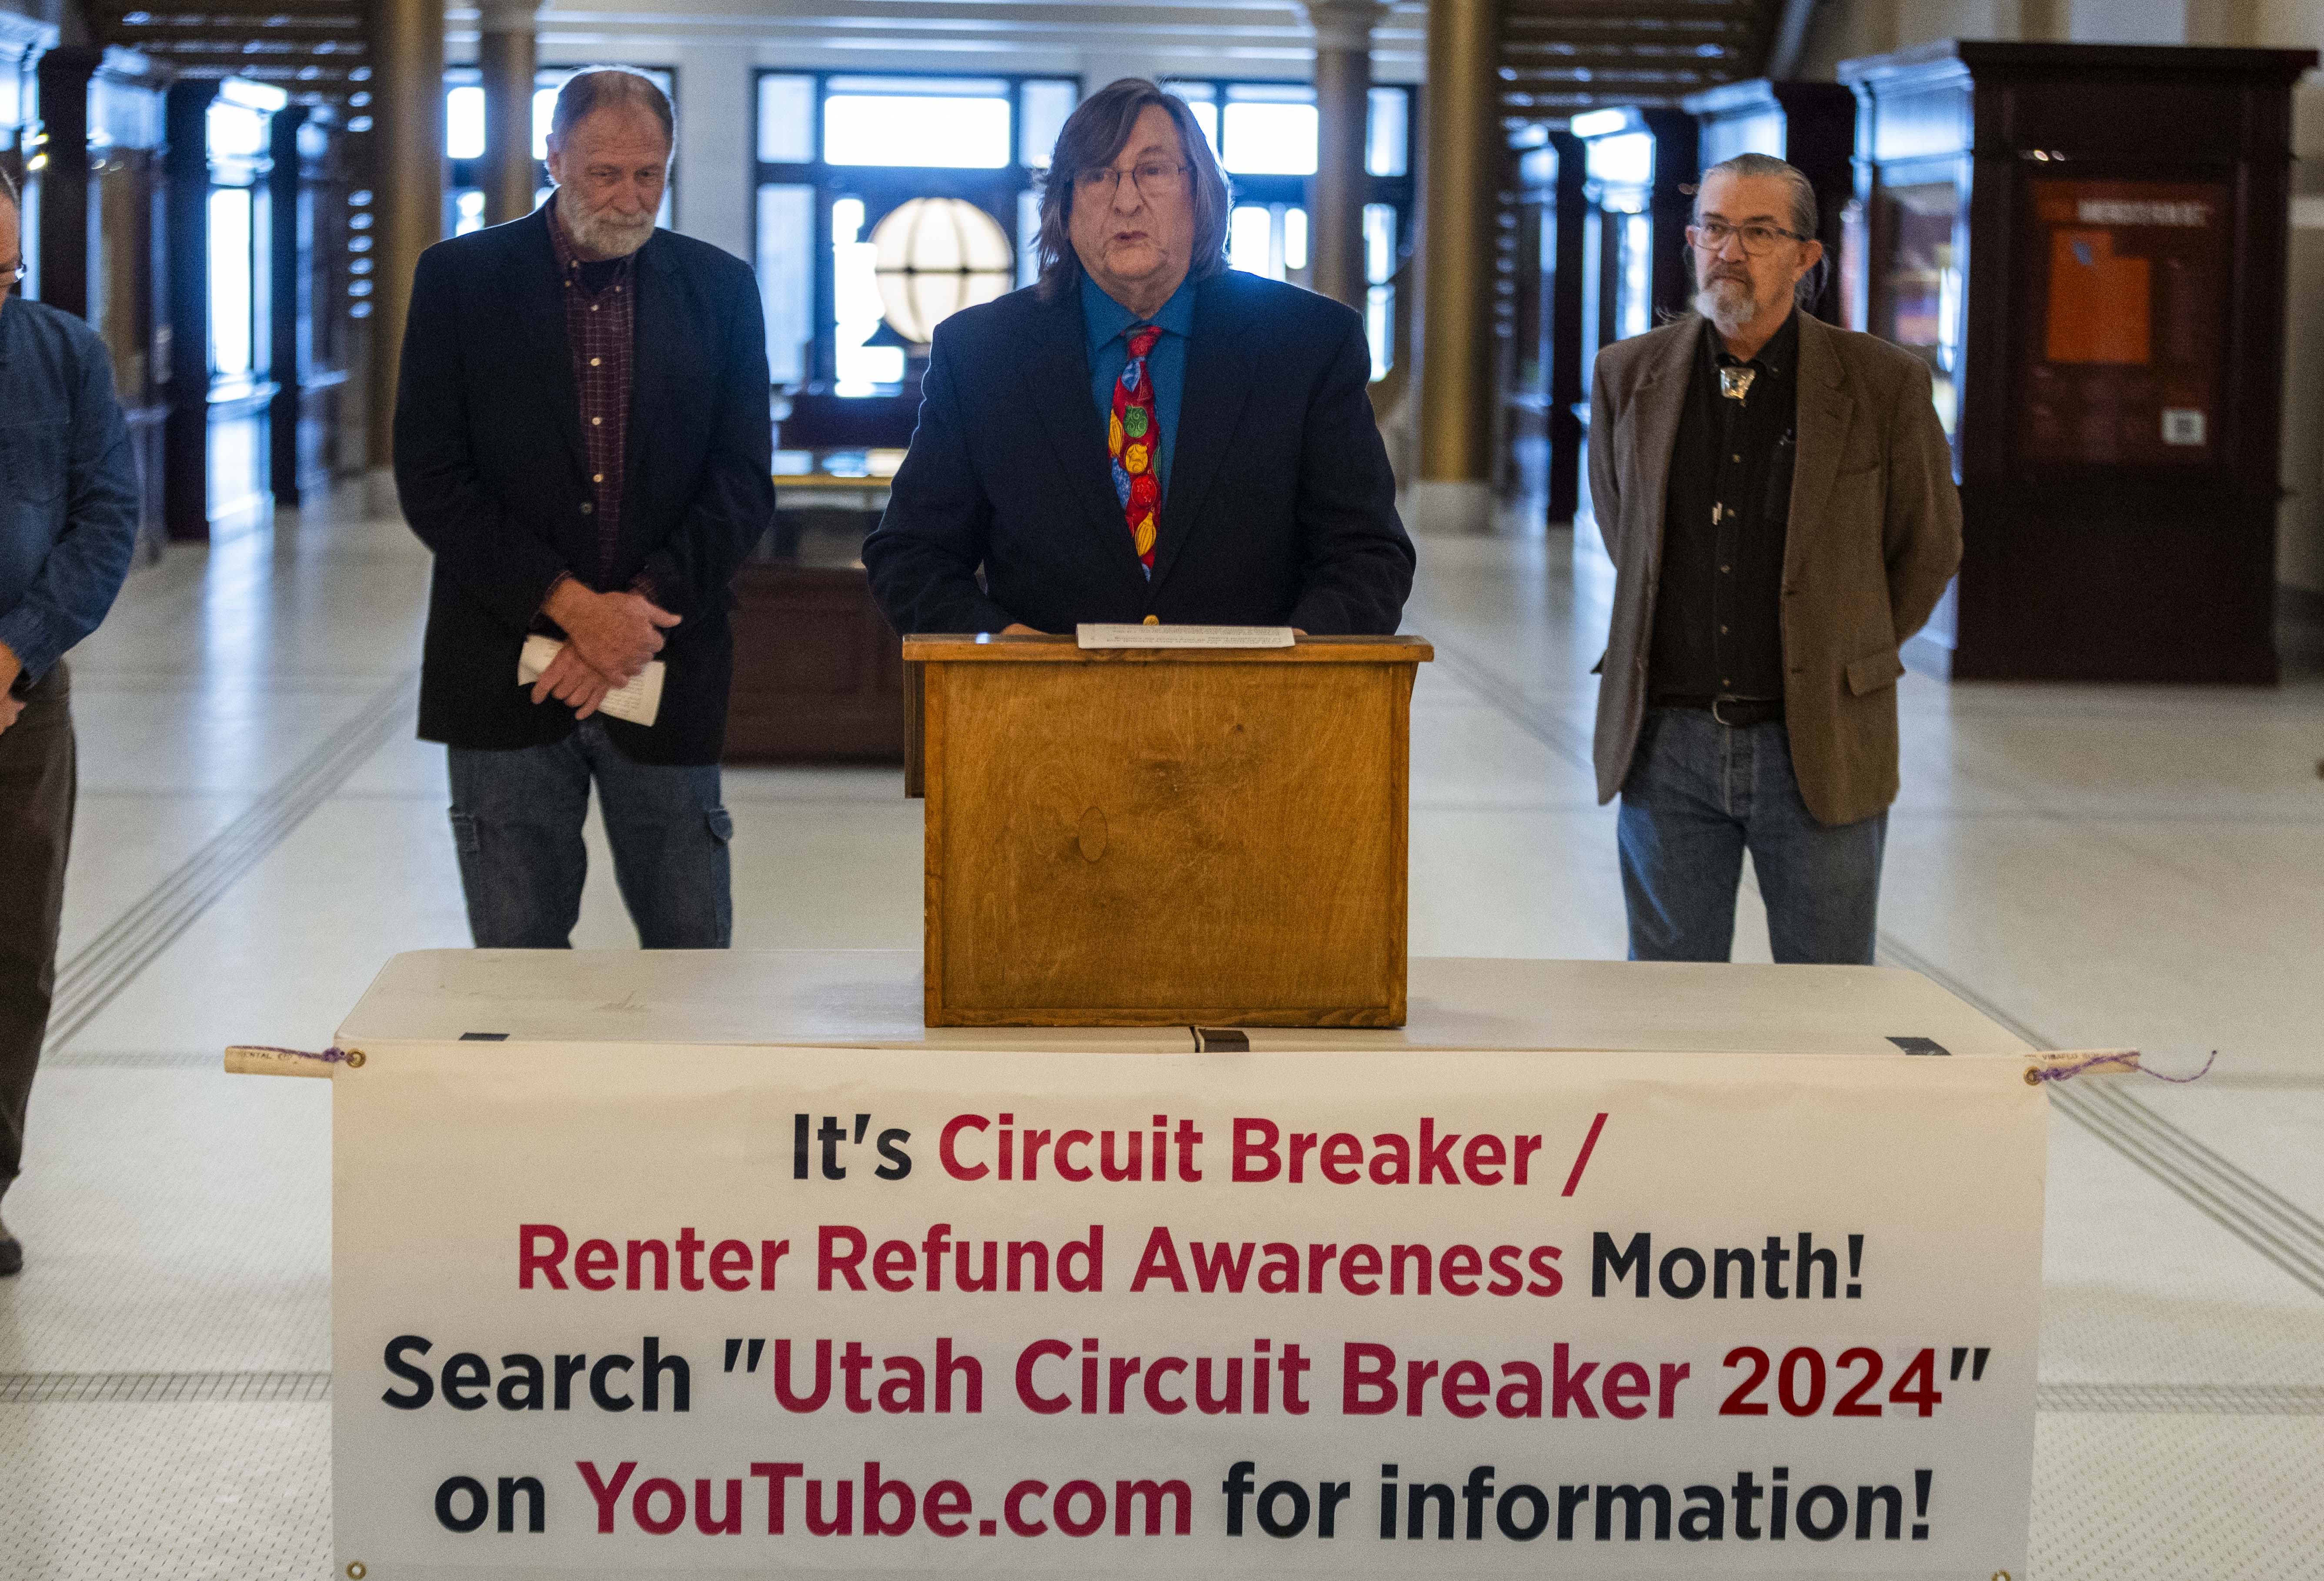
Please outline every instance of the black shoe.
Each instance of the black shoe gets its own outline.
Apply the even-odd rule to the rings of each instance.
[[[16,1274],[21,1271],[23,1262],[22,1243],[0,1227],[0,1277]]]

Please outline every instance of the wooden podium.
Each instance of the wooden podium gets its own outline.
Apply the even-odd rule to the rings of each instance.
[[[1406,1019],[1409,701],[1417,665],[1434,655],[1419,638],[1302,639],[1292,648],[1082,650],[1072,637],[917,636],[904,640],[912,722],[906,790],[927,796],[925,1007],[927,1025],[1167,1025],[1397,1026]]]

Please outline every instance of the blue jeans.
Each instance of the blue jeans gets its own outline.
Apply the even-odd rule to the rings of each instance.
[[[1647,712],[1621,797],[1618,834],[1632,960],[1724,962],[1730,958],[1742,857],[1748,849],[1766,909],[1772,955],[1778,963],[1872,964],[1886,813],[1837,827],[1818,823],[1804,805],[1794,774],[1785,726],[1778,721],[1744,727],[1721,726],[1702,709],[1656,709]]]
[[[583,834],[592,780],[597,787],[621,894],[645,949],[723,949],[731,945],[730,816],[722,804],[718,766],[678,767],[637,764],[613,745],[599,718],[591,718],[559,743],[511,750],[448,749],[452,824],[473,939],[478,948],[567,948],[580,908],[588,858]]]

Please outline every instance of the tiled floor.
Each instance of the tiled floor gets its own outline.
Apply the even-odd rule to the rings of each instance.
[[[0,1577],[315,1577],[328,1568],[328,1090],[318,1083],[229,1081],[216,1066],[226,1041],[318,1044],[390,952],[467,942],[444,814],[441,752],[408,739],[427,559],[398,525],[318,513],[137,573],[107,627],[74,657],[84,787],[64,944],[59,1029],[36,1093],[29,1174],[7,1204],[34,1266],[0,1287]],[[2277,692],[1904,685],[1906,788],[1892,823],[1883,950],[2052,1044],[2138,1044],[2175,1066],[2222,1051],[2207,1083],[2060,1094],[2053,1136],[2034,1556],[2043,1580],[2324,1576],[2324,644],[2291,632],[2292,679]],[[1407,627],[1441,643],[1414,709],[1412,949],[1430,954],[1618,957],[1624,946],[1609,812],[1596,805],[1586,765],[1609,569],[1556,533],[1543,540],[1428,540]],[[912,946],[919,935],[919,811],[883,771],[733,772],[739,945]],[[600,859],[576,943],[632,942]],[[1747,896],[1737,956],[1766,959],[1763,919]]]

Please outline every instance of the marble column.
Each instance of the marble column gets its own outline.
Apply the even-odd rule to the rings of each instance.
[[[479,38],[476,56],[485,97],[485,146],[483,162],[485,224],[499,225],[522,216],[531,211],[535,187],[532,151],[532,102],[536,68],[536,19],[540,0],[479,0]]]
[[[371,140],[376,266],[370,358],[369,458],[374,470],[390,466],[399,356],[417,257],[443,235],[445,195],[445,0],[375,0],[373,11],[373,130]]]
[[[1313,289],[1361,311],[1367,299],[1361,216],[1369,189],[1366,154],[1372,31],[1389,8],[1380,0],[1305,0],[1305,8],[1314,31],[1314,82],[1319,124],[1318,164],[1310,207],[1310,261]]]
[[[1429,532],[1485,532],[1492,527],[1493,222],[1497,190],[1499,6],[1496,0],[1434,0],[1429,11],[1425,133],[1422,175],[1423,278],[1420,358],[1418,478],[1411,490],[1407,519],[1416,529]]]

